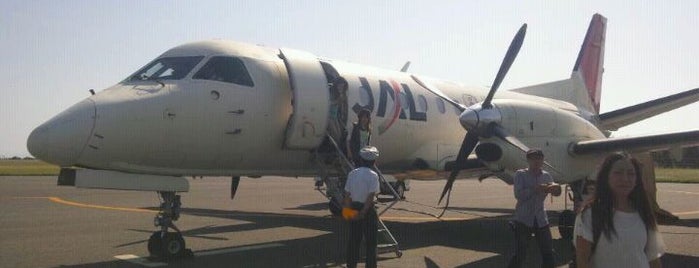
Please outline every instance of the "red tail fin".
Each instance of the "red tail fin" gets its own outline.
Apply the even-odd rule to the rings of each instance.
[[[599,114],[601,90],[601,85],[603,69],[605,37],[606,29],[606,18],[599,14],[595,14],[590,23],[586,36],[582,45],[575,65],[573,70],[573,74],[579,72],[585,84],[591,101],[597,113]]]

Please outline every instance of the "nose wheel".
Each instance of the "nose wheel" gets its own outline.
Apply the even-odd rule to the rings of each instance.
[[[155,231],[150,237],[148,243],[148,251],[152,258],[153,257],[163,259],[170,259],[178,257],[183,257],[188,255],[188,253],[192,253],[186,247],[185,241],[180,233],[176,232],[168,232],[164,234],[160,231]]]
[[[180,196],[175,194],[175,192],[158,192],[162,198],[162,202],[160,207],[160,211],[156,216],[154,220],[154,226],[160,227],[160,231],[153,232],[148,241],[148,252],[152,258],[168,260],[173,258],[193,256],[191,250],[187,249],[184,239],[179,229],[174,225],[174,221],[178,220],[180,215],[181,205]],[[176,231],[174,232],[168,232],[169,227]]]

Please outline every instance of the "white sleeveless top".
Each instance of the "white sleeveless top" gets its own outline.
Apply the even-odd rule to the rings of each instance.
[[[665,246],[660,233],[656,230],[651,230],[647,231],[643,222],[638,212],[629,212],[615,211],[613,221],[616,234],[611,233],[611,239],[607,239],[604,233],[601,234],[596,248],[590,260],[590,267],[636,267],[640,268],[649,267],[649,262],[661,257],[665,252]],[[577,240],[579,236],[592,243],[593,236],[591,210],[588,209],[578,215],[576,219],[574,233]]]

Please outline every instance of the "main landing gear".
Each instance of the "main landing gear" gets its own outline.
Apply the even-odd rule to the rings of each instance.
[[[173,258],[193,256],[192,251],[186,248],[186,244],[180,231],[173,223],[179,219],[181,208],[180,196],[175,194],[175,192],[158,192],[163,200],[160,206],[160,210],[154,219],[154,225],[162,230],[153,233],[150,237],[148,243],[148,253],[154,258],[167,260]],[[169,227],[176,231],[174,232],[168,232]]]
[[[564,200],[564,205],[565,209],[560,213],[558,220],[558,227],[560,236],[564,239],[573,242],[574,234],[574,228],[576,217],[575,211],[582,205],[583,201],[582,189],[584,184],[584,180],[580,180],[569,184],[565,187]],[[572,203],[572,209],[569,209],[569,201],[573,202]]]

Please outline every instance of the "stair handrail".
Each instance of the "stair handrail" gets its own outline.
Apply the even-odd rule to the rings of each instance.
[[[343,152],[342,150],[337,143],[330,134],[326,134],[326,135],[331,143],[332,143],[336,150],[336,154],[340,156],[340,157],[347,166],[351,168],[349,169],[352,170],[355,168],[354,164],[350,161],[349,160]]]
[[[376,164],[371,168],[375,171],[376,171],[379,176],[379,178],[380,182],[387,186],[388,190],[389,188],[394,197],[393,202],[392,202],[381,210],[378,214],[379,217],[398,202],[402,200],[402,199],[395,190],[385,178],[383,174],[379,169]]]

